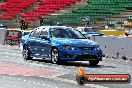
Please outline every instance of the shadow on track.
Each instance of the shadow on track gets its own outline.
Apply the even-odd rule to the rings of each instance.
[[[92,66],[87,62],[82,62],[78,61],[80,62],[77,61],[75,62],[67,62],[63,64],[60,65],[68,66],[72,66],[79,67],[79,66],[91,68],[117,68],[113,66],[108,66],[102,65]]]
[[[75,61],[64,62],[66,61],[62,62],[61,64],[58,64],[60,66],[70,66],[79,67],[79,66],[91,68],[117,68],[113,66],[111,66],[99,65],[95,66],[91,66],[88,62],[87,60],[87,62]],[[52,65],[52,66],[55,65],[57,66],[57,64],[54,64],[50,63],[52,62],[48,60],[44,60],[40,59],[42,60],[36,59],[32,59],[34,60],[28,60],[29,62],[34,63],[41,64],[39,63],[43,64]],[[99,62],[99,64],[100,64],[100,63]]]

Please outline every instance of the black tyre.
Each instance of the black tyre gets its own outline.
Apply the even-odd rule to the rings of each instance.
[[[59,56],[59,52],[55,47],[53,50],[52,48],[51,55],[51,62],[54,64],[59,64],[60,63]]]
[[[83,86],[86,82],[86,81],[85,77],[76,75],[76,80],[79,85]]]
[[[99,62],[100,61],[89,61],[90,65],[93,66],[97,66]]]
[[[31,60],[33,57],[30,56],[30,52],[27,46],[24,46],[22,54],[23,54],[23,58],[26,60]]]

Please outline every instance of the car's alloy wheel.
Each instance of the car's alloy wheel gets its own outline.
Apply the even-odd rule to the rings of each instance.
[[[54,48],[51,52],[51,60],[53,64],[55,64],[59,62],[59,54],[58,50]]]
[[[100,62],[98,61],[89,61],[89,62],[91,66],[95,66]]]
[[[22,54],[23,52],[23,58],[26,60],[31,60],[33,58],[31,57],[30,56],[29,50],[27,46],[24,46],[23,50]]]

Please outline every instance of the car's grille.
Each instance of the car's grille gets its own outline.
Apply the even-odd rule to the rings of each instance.
[[[77,55],[76,58],[76,60],[96,60],[98,58],[94,55]]]
[[[93,50],[95,48],[93,47],[79,47],[79,49],[84,50]]]

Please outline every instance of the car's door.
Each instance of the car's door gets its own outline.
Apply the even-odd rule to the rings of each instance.
[[[40,33],[40,40],[38,46],[39,44],[38,48],[39,46],[39,51],[41,51],[41,57],[46,58],[46,60],[49,56],[50,58],[50,53],[51,47],[50,40],[48,35],[48,31],[44,28],[43,28]]]
[[[32,32],[29,36],[29,39],[27,41],[28,46],[31,52],[31,54],[35,55],[33,56],[38,56],[39,55],[38,50],[38,42],[37,41],[39,37],[40,31],[38,31],[38,28],[33,31]]]

